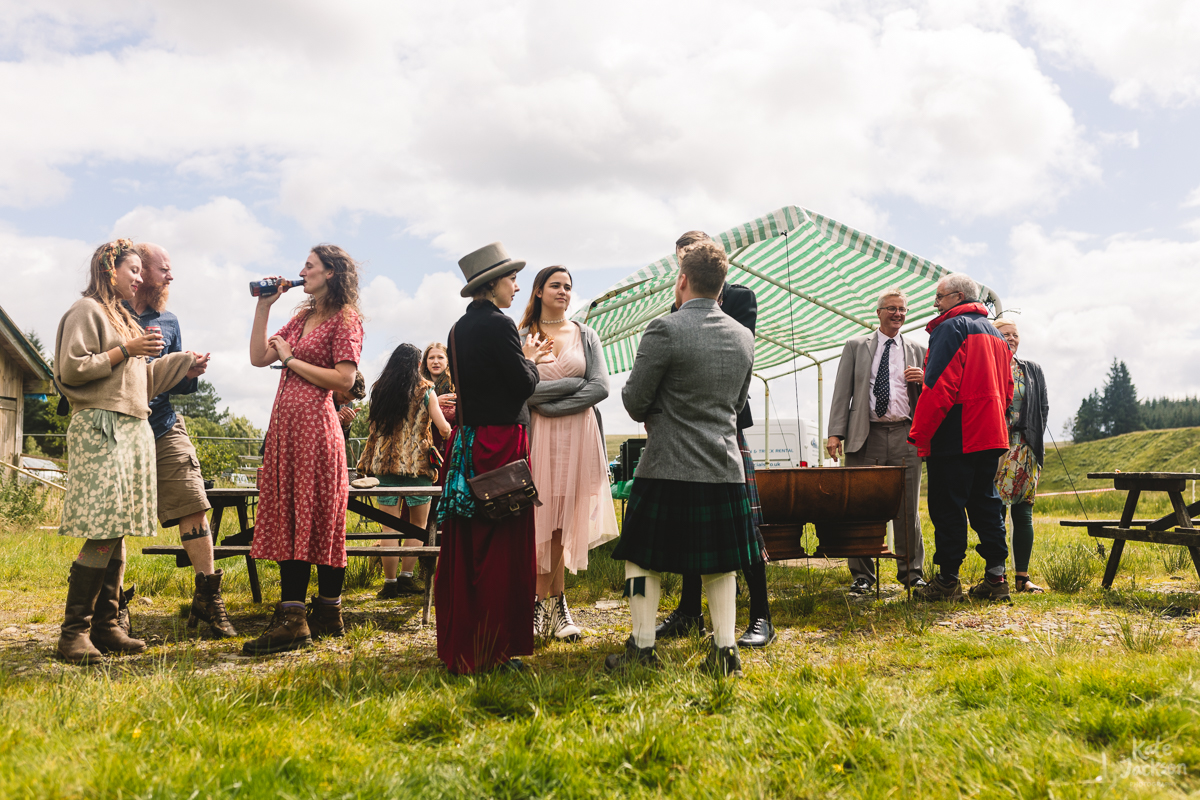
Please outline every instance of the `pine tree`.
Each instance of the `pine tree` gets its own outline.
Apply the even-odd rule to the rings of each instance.
[[[1140,408],[1137,398],[1137,392],[1125,363],[1114,360],[1104,387],[1101,409],[1103,417],[1104,436],[1115,436],[1143,429],[1140,417]]]
[[[199,418],[205,419],[218,424],[223,423],[230,414],[227,408],[223,413],[216,410],[221,399],[217,394],[213,385],[205,380],[199,380],[197,392],[186,395],[172,395],[171,400],[172,405],[176,412],[190,419]]]
[[[1102,398],[1097,390],[1093,390],[1089,396],[1084,398],[1075,416],[1072,432],[1072,438],[1075,443],[1091,441],[1105,437],[1102,413]]]

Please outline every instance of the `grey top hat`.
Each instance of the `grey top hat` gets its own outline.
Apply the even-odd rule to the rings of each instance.
[[[468,283],[460,292],[461,297],[470,297],[477,289],[491,280],[524,268],[526,260],[512,260],[501,242],[494,242],[463,257],[458,263]]]

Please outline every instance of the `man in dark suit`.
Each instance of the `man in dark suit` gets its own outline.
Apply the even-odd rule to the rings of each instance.
[[[748,630],[736,641],[739,647],[761,648],[770,644],[777,638],[771,622],[766,579],[766,563],[764,559],[743,571],[750,599]],[[701,605],[701,577],[696,574],[683,575],[679,606],[657,627],[656,636],[661,639],[672,638],[695,634],[704,636],[705,628]],[[718,298],[718,304],[724,313],[751,331],[755,330],[757,315],[757,300],[754,292],[747,287],[726,282]],[[761,520],[753,463],[743,432],[754,425],[749,401],[740,410],[737,419],[738,442],[742,450],[747,487],[754,510],[756,526]],[[703,231],[688,231],[676,241],[676,257],[681,263],[685,254],[698,243],[712,239]]]
[[[877,302],[878,331],[848,340],[841,355],[832,399],[826,449],[831,458],[838,458],[843,447],[847,466],[907,466],[906,512],[893,521],[894,549],[901,558],[897,563],[898,581],[907,586],[919,587],[924,584],[922,577],[924,554],[919,513],[921,461],[916,448],[907,441],[921,385],[926,348],[903,337],[900,332],[907,315],[906,298],[903,288],[886,289]],[[877,579],[871,559],[847,559],[853,579],[850,591],[859,595],[871,590]]]

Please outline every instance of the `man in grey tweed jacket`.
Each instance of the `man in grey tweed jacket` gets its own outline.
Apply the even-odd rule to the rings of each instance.
[[[632,372],[621,394],[630,417],[646,426],[648,441],[638,465],[622,535],[613,557],[626,561],[627,586],[634,629],[624,654],[609,656],[605,664],[610,670],[632,663],[657,663],[654,642],[661,572],[702,574],[714,626],[714,646],[707,663],[710,669],[726,674],[741,673],[735,640],[735,571],[761,560],[745,488],[741,453],[736,439],[736,419],[748,396],[754,353],[753,334],[719,308],[716,298],[725,281],[727,262],[723,248],[708,241],[685,254],[676,286],[677,312],[652,321],[643,334]]]

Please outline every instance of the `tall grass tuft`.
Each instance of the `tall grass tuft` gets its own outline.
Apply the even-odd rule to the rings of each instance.
[[[1188,548],[1175,545],[1155,545],[1157,553],[1166,573],[1170,575],[1175,575],[1192,567],[1192,558]]]
[[[1157,652],[1167,646],[1173,638],[1172,633],[1167,623],[1159,616],[1152,614],[1123,613],[1115,616],[1119,632],[1118,640],[1123,648],[1132,653],[1145,654]]]
[[[1051,552],[1040,559],[1040,571],[1053,591],[1064,593],[1077,593],[1088,586],[1099,565],[1095,555],[1084,544],[1077,543]]]
[[[0,520],[15,526],[28,526],[40,521],[47,511],[47,490],[33,483],[19,482],[17,473],[12,473],[7,481],[0,473]]]

